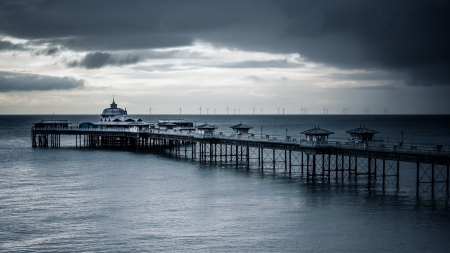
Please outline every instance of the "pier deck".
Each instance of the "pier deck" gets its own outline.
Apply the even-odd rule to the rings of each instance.
[[[449,195],[449,187],[450,147],[435,146],[428,145],[414,146],[381,144],[362,144],[351,142],[347,140],[329,140],[324,142],[308,141],[298,138],[275,136],[244,135],[230,134],[205,134],[147,130],[143,131],[132,131],[120,129],[72,128],[31,128],[32,147],[61,147],[61,135],[75,136],[75,148],[119,148],[153,152],[160,151],[172,153],[177,157],[185,157],[203,162],[218,163],[232,163],[237,165],[256,166],[261,169],[283,170],[290,174],[295,173],[306,174],[307,180],[344,180],[344,178],[367,178],[368,186],[379,183],[383,185],[390,183],[399,186],[400,168],[403,163],[412,163],[416,169],[416,196],[421,192],[444,192]]]

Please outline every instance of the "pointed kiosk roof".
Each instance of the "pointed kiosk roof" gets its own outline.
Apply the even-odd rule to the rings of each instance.
[[[309,135],[322,136],[326,136],[332,134],[334,134],[335,133],[324,129],[322,129],[318,126],[315,127],[315,128],[301,132],[301,134]]]
[[[205,124],[198,126],[197,125],[197,129],[205,130],[208,129],[214,129],[218,128],[214,126],[206,123]]]
[[[355,134],[376,134],[380,132],[377,131],[369,129],[364,126],[361,126],[358,128],[346,131],[346,133]]]
[[[230,127],[230,128],[235,129],[250,129],[254,127],[252,127],[241,123],[236,125]]]

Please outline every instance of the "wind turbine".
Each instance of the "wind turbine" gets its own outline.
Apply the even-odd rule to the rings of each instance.
[[[230,109],[227,105],[226,112],[227,110],[227,114],[228,116],[229,112]]]
[[[384,109],[383,110],[384,114],[387,114],[388,110],[386,108]]]
[[[254,110],[253,111],[253,116],[255,114],[255,110],[256,106],[250,109]]]
[[[181,107],[180,105],[180,108],[178,109],[180,112],[180,116],[182,111]]]
[[[236,108],[234,106],[233,110],[235,116],[235,114]]]
[[[285,113],[285,108],[282,108],[282,112],[284,116]]]
[[[200,111],[200,116],[202,111],[201,105],[198,110]]]
[[[207,113],[209,116],[209,109],[211,109],[207,107],[206,110],[207,108]]]
[[[150,105],[149,111],[151,116],[152,109],[153,110],[151,106]]]
[[[214,108],[214,111],[216,115],[216,108]]]
[[[369,108],[366,107],[364,110],[365,110],[365,114],[369,114]]]
[[[263,114],[263,108],[260,108],[261,114]]]
[[[279,114],[280,107],[279,107],[275,109],[279,110],[278,111],[278,116]]]

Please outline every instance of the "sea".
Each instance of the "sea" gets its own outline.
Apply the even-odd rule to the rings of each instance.
[[[0,252],[450,252],[450,210],[449,197],[442,191],[433,196],[428,192],[423,192],[417,197],[415,193],[415,170],[407,165],[401,167],[400,185],[389,184],[384,188],[379,185],[368,187],[366,180],[312,181],[294,173],[291,177],[283,171],[264,170],[225,164],[210,164],[160,153],[94,149],[76,149],[73,136],[64,139],[61,148],[33,148],[31,144],[31,125],[44,119],[67,119],[75,124],[99,121],[100,115],[0,115]],[[334,133],[330,139],[349,139],[346,131],[363,126],[378,131],[377,137],[391,143],[402,142],[417,145],[443,145],[445,151],[450,145],[450,115],[225,115],[130,115],[148,122],[155,122],[159,119],[171,119],[180,118],[200,124],[208,123],[217,126],[217,132],[231,132],[230,126],[241,123],[254,127],[249,131],[256,134],[302,138],[300,132],[319,126]]]

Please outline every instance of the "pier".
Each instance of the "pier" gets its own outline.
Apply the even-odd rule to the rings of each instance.
[[[404,164],[412,164],[416,171],[416,195],[427,191],[433,195],[438,192],[443,192],[449,196],[449,181],[450,149],[439,146],[421,146],[389,145],[366,142],[351,142],[347,140],[331,140],[322,138],[311,140],[297,138],[249,134],[245,135],[233,133],[216,133],[212,131],[194,132],[187,132],[168,130],[163,131],[151,129],[137,130],[133,128],[106,128],[108,129],[69,127],[65,125],[56,125],[52,127],[40,127],[36,124],[31,130],[31,141],[33,147],[61,147],[61,136],[70,136],[75,137],[73,143],[76,148],[94,148],[125,149],[143,152],[164,152],[169,153],[176,157],[181,157],[198,161],[202,163],[223,163],[255,168],[262,170],[282,171],[290,175],[295,174],[303,175],[310,181],[323,181],[351,179],[358,180],[367,180],[367,186],[393,184],[399,187],[399,180]]]

